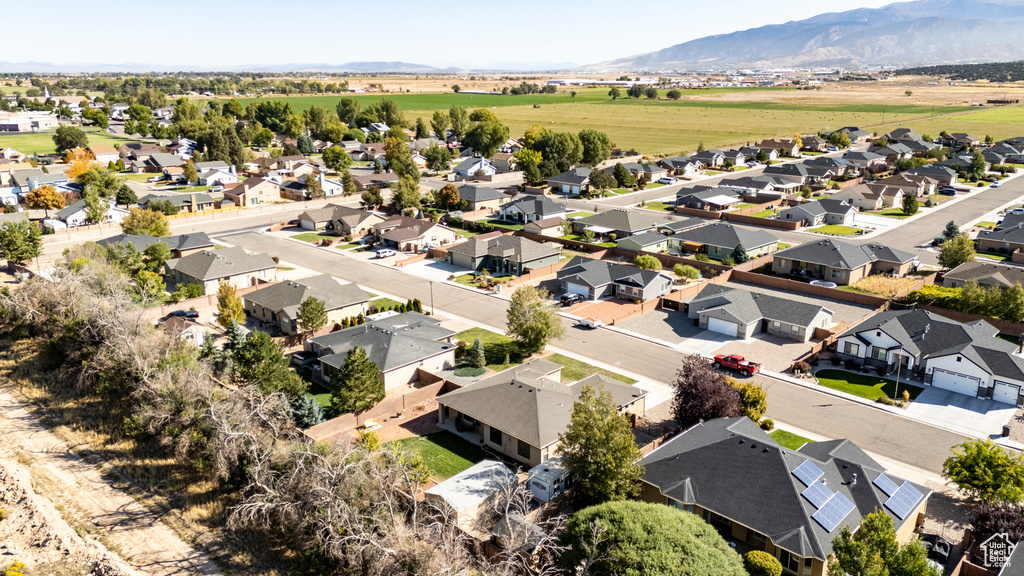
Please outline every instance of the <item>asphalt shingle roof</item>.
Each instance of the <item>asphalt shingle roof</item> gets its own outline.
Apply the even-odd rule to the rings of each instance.
[[[503,190],[493,187],[479,186],[470,184],[466,184],[458,187],[459,195],[460,199],[469,202],[479,202],[501,198],[506,195]]]
[[[822,310],[832,312],[822,306],[766,294],[761,294],[739,289],[717,285],[709,284],[689,303],[690,309],[700,312],[723,309],[748,324],[763,319],[773,320],[805,327],[809,326]]]
[[[1024,283],[1024,267],[1006,265],[983,262],[966,262],[943,274],[943,279],[951,279],[966,282],[970,280],[974,280],[983,285],[996,285],[1004,287],[1008,287],[1018,283]]]
[[[879,260],[904,263],[915,259],[914,254],[878,244],[854,245],[831,239],[824,239],[810,242],[780,251],[775,254],[775,258],[787,258],[795,260],[828,266],[833,268],[853,270]]]
[[[666,224],[669,220],[663,217],[638,211],[623,209],[614,209],[583,218],[577,221],[587,226],[596,226],[616,230],[621,230],[631,234],[640,231],[648,230]]]
[[[121,234],[96,241],[98,245],[105,247],[125,243],[133,245],[137,251],[142,252],[151,245],[158,242],[166,244],[171,251],[180,251],[207,247],[212,248],[215,244],[204,231],[167,237],[157,237],[146,235],[135,235]]]
[[[214,280],[257,271],[276,268],[276,264],[270,255],[263,253],[249,254],[239,247],[228,247],[220,250],[206,250],[175,259],[168,260],[164,263],[168,270],[175,270],[187,276],[202,281]]]
[[[281,281],[247,294],[243,298],[270,310],[286,314],[291,318],[297,318],[299,305],[308,298],[312,297],[322,301],[327,312],[369,300],[369,295],[355,284],[341,284],[327,273],[302,279]]]
[[[638,287],[646,287],[650,285],[659,277],[664,276],[661,272],[652,270],[644,270],[629,264],[622,264],[592,259],[581,256],[576,256],[557,272],[557,278],[585,284],[591,287],[605,286],[613,282]]]
[[[689,242],[696,242],[726,249],[734,249],[741,243],[747,251],[764,247],[778,242],[777,238],[771,234],[762,230],[755,230],[737,227],[727,223],[716,222],[709,225],[682,231],[675,234],[674,237]]]
[[[584,184],[589,181],[589,178],[592,173],[591,168],[578,167],[546,179],[547,183],[555,183],[579,186]]]
[[[413,312],[409,312],[310,339],[311,345],[328,353],[319,358],[325,364],[339,368],[344,366],[348,351],[357,346],[363,348],[369,357],[383,372],[429,358],[454,348],[452,344],[442,341],[454,335],[453,331],[440,327],[438,320]]]
[[[478,257],[486,254],[496,257],[503,258],[516,263],[526,263],[552,256],[556,256],[561,252],[544,244],[526,238],[509,235],[500,235],[485,237],[477,236],[448,248],[449,253],[461,254],[474,257]]]
[[[504,210],[514,206],[527,215],[534,215],[545,218],[566,212],[566,206],[555,201],[546,196],[528,195],[524,195],[500,206]]]

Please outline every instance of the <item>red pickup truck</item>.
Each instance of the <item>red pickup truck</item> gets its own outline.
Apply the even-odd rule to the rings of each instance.
[[[761,364],[748,361],[742,356],[736,355],[718,355],[714,357],[714,363],[717,368],[726,368],[738,372],[745,377],[757,372],[761,369]]]

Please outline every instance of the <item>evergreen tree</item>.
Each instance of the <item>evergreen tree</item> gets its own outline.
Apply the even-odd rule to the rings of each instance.
[[[126,184],[122,184],[117,190],[115,198],[116,203],[123,206],[127,206],[137,201],[137,197],[134,191]]]
[[[377,365],[369,359],[364,349],[356,345],[347,354],[345,364],[333,379],[339,387],[332,394],[331,404],[333,412],[340,414],[364,410],[373,406],[385,397],[384,383]]]
[[[328,315],[326,311],[324,302],[314,297],[308,297],[301,301],[299,306],[297,318],[298,327],[304,334],[312,334],[327,325],[328,319]]]
[[[741,264],[750,260],[750,258],[746,251],[744,246],[740,242],[731,254],[733,261],[737,264]]]
[[[307,429],[324,421],[325,419],[323,410],[315,398],[307,395],[303,395],[295,398],[292,402],[292,415],[297,427],[301,429]]]
[[[357,192],[357,187],[352,176],[350,171],[346,169],[342,172],[343,194],[345,196],[351,196]]]
[[[285,357],[281,348],[266,331],[253,330],[234,352],[233,357],[236,378],[245,383],[255,385],[265,394],[283,393],[290,397],[294,397],[304,394],[307,385],[296,373],[289,369],[289,359]]]
[[[200,348],[200,358],[208,360],[213,364],[217,364],[220,361],[221,351],[216,348],[215,340],[212,336],[208,336],[204,338]]]
[[[300,153],[306,156],[313,154],[316,150],[312,139],[309,135],[303,134],[298,137],[297,141],[297,145],[299,149]]]
[[[485,350],[481,340],[477,337],[468,353],[469,362],[475,367],[482,368],[486,365],[486,359]]]
[[[629,170],[625,166],[617,162],[613,170],[613,175],[620,187],[631,188],[637,186],[637,182],[635,178]]]
[[[190,160],[186,164],[183,170],[183,176],[187,184],[191,185],[198,181],[198,172],[196,168],[194,163]]]
[[[225,355],[233,355],[236,350],[241,346],[245,339],[245,335],[243,333],[239,324],[232,320],[226,328],[226,338],[222,350]]]

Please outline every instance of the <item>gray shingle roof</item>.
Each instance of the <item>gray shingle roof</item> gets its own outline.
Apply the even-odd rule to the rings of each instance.
[[[213,247],[214,243],[204,231],[167,237],[157,237],[146,235],[135,235],[121,234],[103,239],[95,242],[104,247],[118,244],[127,243],[133,245],[137,251],[141,252],[154,243],[161,242],[167,245],[170,250],[175,251],[191,250],[196,248]]]
[[[709,225],[682,231],[675,234],[674,237],[690,242],[695,242],[726,249],[734,249],[741,243],[747,251],[764,247],[778,242],[777,238],[771,234],[762,230],[755,230],[737,227],[726,223],[716,222]]]
[[[477,236],[448,248],[449,253],[461,254],[476,257],[486,254],[496,257],[503,258],[515,263],[527,263],[552,256],[556,256],[561,252],[544,244],[523,237],[508,235],[500,235],[496,236],[484,237]]]
[[[141,206],[145,206],[152,201],[168,201],[173,205],[179,208],[191,205],[191,196],[195,196],[197,204],[204,204],[213,203],[214,199],[208,194],[204,193],[191,193],[189,194],[174,194],[166,195],[148,194],[138,199],[137,203]]]
[[[624,209],[614,209],[583,218],[578,221],[586,226],[595,226],[624,231],[631,234],[639,231],[648,230],[667,223],[668,219],[660,216],[639,211]]]
[[[509,369],[490,377],[439,397],[438,402],[483,422],[536,447],[543,447],[557,441],[568,425],[573,404],[581,391],[584,380],[570,387],[547,377],[562,366],[542,360],[536,360]],[[584,383],[603,385],[606,390],[610,391],[620,406],[633,402],[647,392],[617,381],[606,379],[596,380],[590,379]]]
[[[262,270],[274,269],[276,265],[270,255],[263,253],[249,254],[239,247],[229,247],[219,250],[206,250],[175,259],[168,260],[164,263],[168,270],[175,270],[186,276],[202,281],[214,280]]]
[[[1007,215],[995,230],[984,230],[978,233],[977,240],[983,239],[998,242],[1020,243],[1024,241],[1024,218],[1018,217],[1011,218],[1012,215]]]
[[[663,229],[676,232],[697,227],[704,225],[706,221],[700,218],[686,218],[688,219],[676,220],[672,220],[658,226],[658,229]]]
[[[824,239],[810,242],[783,250],[776,253],[775,258],[784,258],[824,265],[834,268],[853,270],[879,260],[904,263],[912,261],[915,257],[912,253],[906,252],[877,244],[853,245],[831,239]]]
[[[299,305],[306,299],[312,297],[322,301],[327,312],[369,300],[369,295],[355,284],[341,284],[327,273],[302,279],[282,281],[247,294],[243,298],[275,312],[287,314],[291,318],[297,318]]]
[[[719,285],[709,284],[689,303],[690,309],[701,312],[719,309],[725,310],[748,324],[763,318],[806,327],[810,325],[822,310],[832,312],[823,306],[766,294],[761,294],[748,291]]]
[[[659,278],[665,276],[661,272],[652,270],[644,270],[629,264],[622,264],[592,259],[577,255],[556,273],[559,280],[566,279],[573,282],[586,284],[591,287],[605,286],[613,282],[638,287],[646,288]]]
[[[577,186],[583,185],[588,182],[592,171],[590,168],[578,167],[546,179],[546,182],[572,185]]]
[[[629,243],[633,243],[641,247],[652,246],[667,241],[666,235],[654,230],[647,230],[647,231],[632,235],[617,241],[620,244],[628,240]]]
[[[160,168],[174,167],[184,165],[185,161],[173,154],[156,152],[151,155],[146,162]]]
[[[872,483],[884,471],[883,467],[847,440],[840,440],[807,444],[798,451],[783,448],[747,417],[712,420],[690,428],[650,454],[639,463],[645,467],[644,481],[656,487],[666,496],[684,504],[696,504],[770,537],[773,543],[799,556],[824,560],[831,551],[831,543],[839,528],[829,533],[811,518],[816,509],[802,494],[806,487],[791,473],[808,459],[821,470],[828,490],[844,494],[856,507],[842,522],[856,529],[865,515],[882,508],[889,497]],[[903,520],[893,517],[897,531],[907,522],[916,521],[911,514]],[[932,493],[929,489],[913,484],[926,498]],[[900,478],[887,474],[897,484],[903,483]],[[857,474],[858,482],[852,483],[853,474]]]
[[[546,196],[528,195],[522,195],[507,203],[501,205],[501,209],[506,209],[510,207],[515,206],[525,214],[530,215],[534,215],[545,218],[566,212],[566,206],[553,200]]]
[[[494,187],[480,186],[469,184],[465,184],[458,187],[459,195],[460,199],[469,202],[480,202],[505,197],[506,195],[503,190]]]
[[[995,285],[1007,287],[1017,283],[1024,283],[1024,267],[1007,265],[975,261],[977,262],[966,262],[943,274],[943,279],[951,279],[966,282],[970,280],[975,280],[984,285]]]
[[[349,350],[356,346],[363,348],[370,359],[384,372],[451,350],[455,346],[442,341],[454,335],[453,331],[440,327],[438,320],[411,311],[387,318],[313,338],[308,341],[312,347],[327,353],[319,358],[325,364],[339,368],[343,367]]]

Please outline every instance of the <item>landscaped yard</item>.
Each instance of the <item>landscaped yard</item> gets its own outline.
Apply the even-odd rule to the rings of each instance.
[[[738,210],[742,209],[756,206],[756,204],[752,203],[740,203],[732,210]]]
[[[809,230],[812,232],[829,235],[850,236],[856,235],[860,230],[852,227],[841,225],[825,225]]]
[[[982,221],[975,224],[975,225],[979,227],[985,228],[990,230],[996,228],[994,227],[998,224],[997,223],[989,221]]]
[[[634,190],[627,188],[614,188],[616,189],[612,189],[609,191],[615,194],[620,195],[632,193],[634,192]]]
[[[385,309],[394,309],[402,304],[406,304],[385,297],[382,297],[371,300],[369,304],[371,308],[376,307],[378,311]]]
[[[759,218],[768,218],[775,213],[774,209],[769,208],[765,210],[753,213],[748,216]]]
[[[873,373],[864,374],[835,369],[822,369],[815,374],[820,385],[859,396],[873,401],[885,397],[896,399],[901,398],[903,391],[909,392],[911,401],[915,399],[923,388],[899,382],[897,393],[897,382],[889,379],[880,377]]]
[[[580,256],[589,257],[589,255],[585,253],[567,249],[563,248],[561,251],[560,261],[565,261],[575,257]]]
[[[567,215],[568,218],[584,218],[595,215],[593,212],[579,211],[576,212],[572,212]]]
[[[320,234],[313,232],[306,232],[308,233],[303,233],[292,235],[291,238],[305,242],[317,242],[328,235],[324,234]]]
[[[806,438],[781,429],[777,429],[769,434],[777,443],[786,448],[793,450],[797,450],[806,443],[811,443],[812,441]]]
[[[976,257],[989,259],[999,261],[1006,261],[1010,257],[1004,254],[998,254],[984,253],[978,252]]]
[[[675,205],[659,201],[646,201],[643,207],[650,210],[658,210],[671,212],[675,212]]]
[[[523,230],[523,224],[519,223],[515,223],[507,221],[495,219],[489,219],[484,221],[495,226],[513,230]]]
[[[443,431],[416,437],[394,441],[400,446],[420,455],[431,472],[431,477],[438,482],[445,480],[469,468],[476,463],[484,459],[487,455],[479,447],[447,431]]]
[[[125,172],[123,173],[118,173],[117,177],[122,180],[128,180],[133,181],[139,183],[146,183],[148,179],[158,175],[157,174],[151,173],[135,173]]]
[[[459,284],[476,288],[481,288],[478,281],[478,277],[471,273],[467,274],[461,274],[455,277],[455,282]],[[495,280],[496,280],[500,283],[504,283],[512,279],[512,276],[503,276],[499,277],[490,277]]]
[[[557,353],[544,358],[547,360],[563,366],[561,373],[562,381],[574,382],[587,377],[593,374],[600,374],[618,380],[627,384],[636,384],[636,380],[617,373],[602,369],[572,358]]]
[[[839,289],[852,292],[875,295],[890,298],[907,290],[914,284],[919,281],[919,278],[913,277],[893,278],[889,276],[880,274],[876,274],[862,279],[851,285],[838,287]]]
[[[900,207],[893,207],[880,210],[867,211],[863,213],[873,215],[899,219],[903,219],[907,217]]]
[[[310,383],[307,389],[307,395],[313,397],[322,408],[327,409],[331,406],[331,391],[318,384]]]
[[[485,348],[486,367],[495,371],[501,371],[522,363],[522,356],[517,343],[507,336],[479,328],[474,328],[457,333],[454,337],[465,342],[470,347],[478,337]]]

